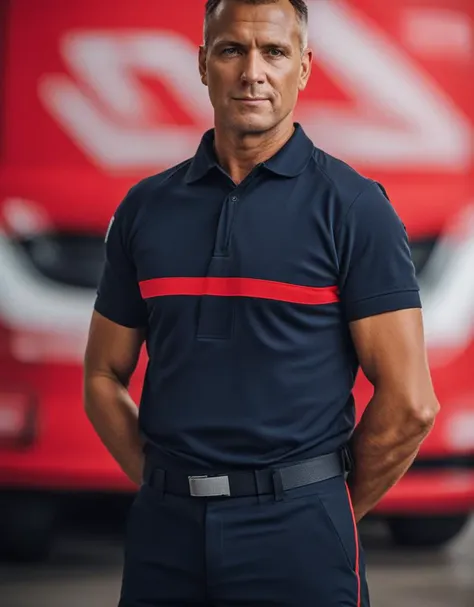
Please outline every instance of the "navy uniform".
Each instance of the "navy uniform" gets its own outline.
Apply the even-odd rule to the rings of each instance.
[[[100,314],[125,327],[146,327],[149,361],[140,406],[140,428],[145,441],[145,478],[132,507],[127,533],[121,607],[167,605],[368,607],[369,603],[363,557],[346,482],[347,447],[355,422],[352,391],[359,363],[350,335],[349,322],[385,312],[420,306],[419,292],[405,230],[381,186],[313,145],[298,123],[291,138],[275,156],[258,166],[237,186],[218,163],[213,150],[213,129],[204,135],[194,158],[134,185],[117,210],[106,244],[106,262],[95,306]]]

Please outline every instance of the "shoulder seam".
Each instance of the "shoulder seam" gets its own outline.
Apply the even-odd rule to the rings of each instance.
[[[369,180],[369,182],[364,184],[364,186],[356,195],[346,210],[336,233],[336,237],[338,236],[340,231],[345,224],[348,216],[358,200],[362,195],[365,192],[372,186],[376,184],[373,180]]]
[[[370,185],[374,185],[375,181],[367,177],[361,175],[360,177],[365,180],[364,186],[356,195],[348,207],[341,222],[341,226],[345,222],[346,218],[354,204],[363,193]],[[320,165],[314,155],[312,155],[317,170],[333,185],[336,186],[335,181],[331,177]],[[317,149],[315,146],[315,152]]]
[[[335,231],[334,236],[336,240],[339,234],[346,221],[347,217],[354,205],[363,193],[372,185],[376,183],[373,179],[360,175],[361,178],[365,180],[365,182],[361,190],[357,193],[352,201],[349,205],[343,216],[339,225]],[[332,178],[320,165],[316,157],[316,153],[319,152],[315,145],[314,150],[312,155],[312,159],[317,170],[321,174],[325,177],[330,184],[336,187],[336,183]]]
[[[317,170],[333,185],[335,185],[335,182],[321,166],[315,157],[315,152],[317,152],[318,151],[316,147],[314,147],[314,151],[312,155],[312,158]]]
[[[146,177],[135,184],[129,189],[125,198],[129,198],[132,201],[139,196],[141,192],[146,195],[149,191],[149,187],[155,186],[159,187],[166,183],[170,179],[181,169],[191,162],[193,159],[187,159],[177,165],[157,174]],[[138,205],[132,202],[133,217],[134,219],[139,211]],[[157,182],[153,183],[153,179],[157,179]]]
[[[184,161],[175,166],[173,169],[169,169],[169,173],[165,178],[156,185],[161,185],[165,183],[172,177],[181,169],[192,162],[192,159],[188,159]]]
[[[161,185],[165,183],[179,171],[192,161],[192,159],[188,159],[184,161],[173,167],[166,169],[160,173],[155,174],[145,178],[140,181],[133,186],[130,191],[138,189],[140,185],[144,185],[151,182],[156,178],[158,182],[152,185]]]

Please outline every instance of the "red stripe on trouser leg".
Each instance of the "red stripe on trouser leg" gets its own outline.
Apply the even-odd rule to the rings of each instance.
[[[355,573],[357,580],[357,607],[361,607],[361,587],[359,553],[359,539],[357,525],[351,497],[348,485],[346,484],[346,489],[350,508],[353,522],[356,551]]]

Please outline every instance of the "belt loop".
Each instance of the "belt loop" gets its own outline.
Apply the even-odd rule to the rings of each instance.
[[[159,498],[162,499],[164,495],[165,489],[165,471],[161,469],[155,468],[153,475],[153,479],[152,488]]]
[[[277,469],[276,471],[274,471],[272,475],[274,488],[275,500],[278,501],[282,501],[284,498],[284,492],[282,478],[280,473]]]
[[[256,487],[257,499],[259,504],[262,503],[263,497],[262,499],[262,494],[266,493],[265,492],[264,488],[262,485],[261,471],[257,469],[258,470],[254,470],[254,478]]]
[[[144,469],[143,479],[143,483],[147,485],[161,498],[163,497],[165,485],[165,471],[161,469],[155,467],[152,461],[146,459]]]
[[[153,477],[154,467],[152,463],[149,459],[150,458],[145,458],[145,460],[143,470],[143,477],[142,484],[146,484],[147,485],[152,486],[153,482]]]
[[[342,455],[344,470],[344,476],[345,480],[347,480],[354,468],[354,461],[351,449],[349,445],[344,446],[342,451]]]

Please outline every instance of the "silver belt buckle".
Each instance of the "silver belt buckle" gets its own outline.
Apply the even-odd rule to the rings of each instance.
[[[206,497],[231,496],[230,489],[229,479],[227,475],[215,476],[209,477],[211,476],[202,475],[204,476],[188,476],[190,495],[197,497]]]

